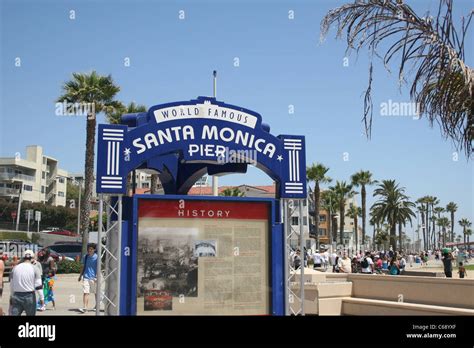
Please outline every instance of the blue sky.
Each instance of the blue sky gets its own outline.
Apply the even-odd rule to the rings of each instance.
[[[459,206],[457,217],[473,218],[473,166],[461,152],[457,161],[453,160],[455,149],[450,142],[443,139],[437,126],[431,129],[425,119],[415,120],[411,117],[384,117],[380,115],[380,103],[389,101],[409,102],[406,88],[399,89],[396,75],[388,73],[376,62],[374,81],[374,121],[371,141],[365,138],[361,121],[363,104],[362,94],[367,82],[367,51],[349,56],[349,66],[344,67],[345,42],[335,40],[333,31],[322,45],[319,40],[321,18],[330,9],[338,6],[343,1],[180,1],[176,2],[138,1],[23,1],[1,0],[0,156],[12,156],[30,144],[41,144],[48,155],[57,158],[64,169],[80,173],[83,169],[85,142],[85,119],[81,117],[56,117],[54,102],[61,92],[60,86],[74,72],[98,71],[103,74],[111,74],[121,89],[118,98],[124,102],[134,101],[150,106],[171,101],[192,99],[199,95],[212,95],[212,70],[219,70],[217,99],[259,112],[274,134],[286,133],[306,135],[308,164],[317,161],[330,167],[329,175],[336,180],[348,180],[350,175],[361,169],[371,170],[376,179],[396,179],[413,199],[428,194],[437,196],[443,205],[454,200]],[[269,184],[270,179],[253,167],[246,175],[234,175],[220,179],[222,184]],[[456,0],[455,15],[467,14],[473,8],[470,0]],[[415,9],[422,12],[436,9],[437,0],[416,1]],[[468,64],[473,65],[472,34],[466,50]],[[293,104],[296,112],[290,116],[287,108]],[[15,67],[15,57],[21,58],[21,67]],[[130,67],[123,66],[125,57],[130,58]],[[294,10],[294,20],[287,18],[290,10]],[[75,20],[69,18],[71,9],[75,11]],[[350,159],[344,162],[343,153],[348,153]],[[185,19],[179,19],[180,10],[184,11]],[[241,66],[233,66],[237,56]]]

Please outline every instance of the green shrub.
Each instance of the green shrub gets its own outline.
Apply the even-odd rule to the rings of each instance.
[[[77,261],[63,260],[61,260],[57,265],[57,273],[59,274],[80,273],[81,263]]]

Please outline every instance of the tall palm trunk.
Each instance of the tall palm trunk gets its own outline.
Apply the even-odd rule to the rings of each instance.
[[[451,211],[451,230],[450,241],[453,242],[454,242],[454,211]]]
[[[400,223],[398,224],[399,234],[399,249],[401,252],[403,248],[402,241],[402,223]]]
[[[446,246],[446,229],[447,228],[443,227],[443,246]]]
[[[316,244],[319,248],[319,227],[320,219],[319,215],[320,207],[320,191],[319,182],[315,181],[314,197],[315,211],[315,226],[316,240]]]
[[[333,225],[333,232],[332,230],[333,237],[333,241],[337,243],[337,238],[338,224],[337,220],[334,216]]]
[[[354,229],[355,233],[355,238],[356,248],[356,252],[358,251],[357,249],[359,248],[358,235],[358,219],[357,214],[356,214],[353,219],[354,221],[355,231]]]
[[[344,204],[345,203],[344,200],[343,200],[339,207],[340,221],[339,225],[340,239],[340,244],[344,244],[343,242],[344,224],[345,209]]]
[[[430,215],[430,208],[429,204],[427,204],[426,211],[426,217],[427,235],[427,249],[430,249],[431,247],[431,232]]]
[[[392,222],[390,228],[390,247],[391,245],[394,251],[396,250],[396,222]]]
[[[366,190],[365,185],[362,185],[361,191],[362,211],[362,244],[365,245],[366,224]]]
[[[332,212],[328,211],[327,220],[327,227],[328,225],[327,234],[328,238],[331,242],[331,244],[334,240],[333,237],[332,224],[332,220],[331,213]],[[319,232],[317,232],[317,235],[319,235]]]
[[[94,174],[94,158],[95,154],[94,152],[96,124],[96,114],[91,114],[87,116],[86,139],[85,164],[84,196],[81,207],[80,220],[80,229],[82,233],[82,255],[87,254],[87,246],[89,239],[89,229],[90,219],[91,201],[93,188]]]
[[[433,243],[433,250],[436,246],[436,229],[435,231],[436,223],[434,208],[434,205],[432,205],[432,225]]]
[[[425,250],[427,250],[427,242],[426,233],[425,216],[425,212],[422,210],[421,212],[422,224],[423,244]]]

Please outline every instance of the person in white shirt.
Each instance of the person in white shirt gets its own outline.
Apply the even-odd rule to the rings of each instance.
[[[42,264],[35,258],[31,260],[35,270],[35,284],[36,296],[39,301],[39,306],[38,310],[41,311],[45,311],[46,307],[44,302],[43,281],[42,277],[43,273]]]
[[[335,269],[337,265],[336,263],[337,255],[335,252],[333,252],[330,259],[331,263],[329,264],[331,264],[333,268],[333,272],[335,272]]]
[[[322,260],[321,253],[320,255],[319,250],[315,250],[317,251],[313,254],[314,268],[320,268],[321,266]]]
[[[370,252],[366,252],[365,257],[362,258],[360,262],[362,268],[360,273],[371,274],[374,272],[374,263],[371,257],[370,256]]]
[[[324,269],[327,270],[329,261],[329,254],[327,250],[322,254],[322,261]]]
[[[19,316],[25,311],[27,316],[36,316],[36,307],[35,284],[37,280],[37,275],[31,261],[34,256],[34,252],[30,250],[26,250],[24,253],[23,262],[15,266],[12,271],[12,276],[10,286],[11,295],[10,300],[10,312],[12,316]]]
[[[350,258],[347,257],[347,253],[345,250],[343,253],[343,256],[338,258],[337,268],[340,273],[351,273],[352,271],[351,261]]]

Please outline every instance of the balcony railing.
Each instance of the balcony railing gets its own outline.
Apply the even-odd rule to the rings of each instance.
[[[19,189],[5,188],[7,187],[0,187],[0,195],[15,195],[15,196],[19,195]]]
[[[23,174],[9,173],[0,173],[0,180],[13,180],[30,181],[34,182],[35,181],[35,177],[33,176]]]

